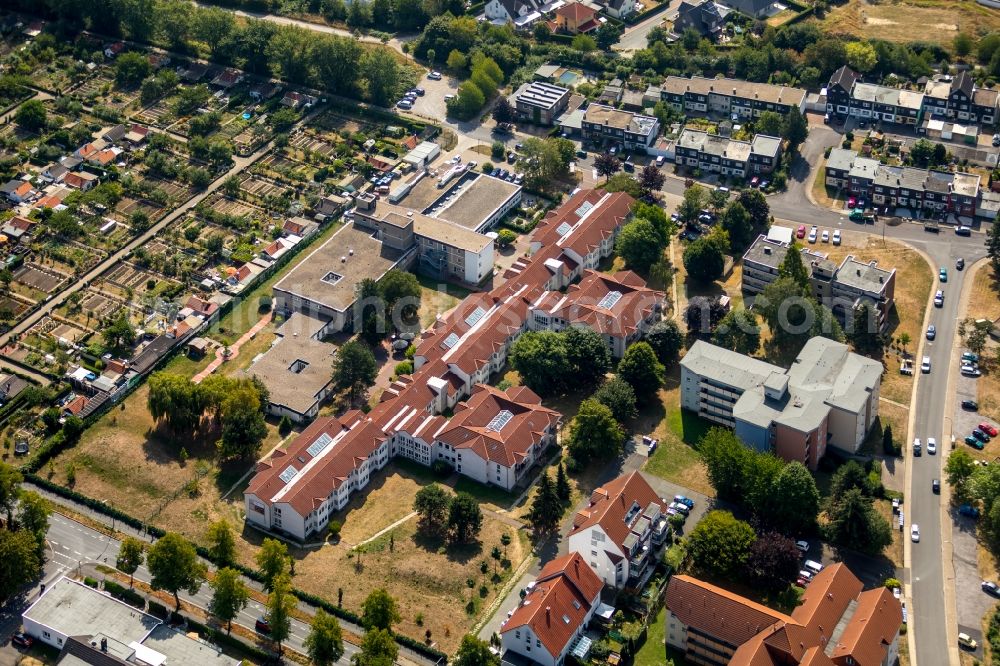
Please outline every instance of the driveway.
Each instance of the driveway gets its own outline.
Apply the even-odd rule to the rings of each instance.
[[[654,28],[663,24],[669,18],[672,22],[676,17],[678,8],[681,0],[669,0],[671,6],[633,26],[628,27],[619,40],[611,49],[622,52],[631,52],[647,48],[647,36]]]
[[[416,114],[441,121],[447,117],[447,109],[444,97],[449,94],[456,94],[460,82],[455,78],[445,74],[441,80],[433,80],[425,76],[416,84],[426,91],[425,95],[417,98],[412,110]]]

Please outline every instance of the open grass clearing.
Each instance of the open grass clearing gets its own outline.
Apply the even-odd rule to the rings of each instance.
[[[976,319],[987,319],[994,322],[1000,314],[1000,283],[990,265],[987,263],[979,266],[974,275],[966,311],[966,317]],[[976,381],[977,387],[976,395],[980,413],[996,421],[1000,421],[1000,364],[995,361],[984,364],[984,374]],[[988,359],[997,357],[996,342],[989,341],[984,356]]]
[[[973,35],[984,34],[1000,29],[1000,13],[993,9],[980,5],[973,0],[914,0],[874,3],[867,0],[850,0],[846,4],[833,7],[820,22],[821,29],[832,34],[846,35],[867,39],[878,39],[904,43],[922,39],[938,43],[951,51],[954,36],[960,32],[966,32]]]

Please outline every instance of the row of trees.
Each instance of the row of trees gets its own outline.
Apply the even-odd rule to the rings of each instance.
[[[0,602],[5,602],[14,596],[26,585],[41,575],[47,546],[46,536],[51,508],[47,501],[36,493],[22,488],[23,477],[17,469],[0,461],[0,512],[4,521],[0,529]]]
[[[455,72],[463,72],[471,64],[470,77],[460,85],[456,96],[449,100],[447,104],[449,112],[461,119],[470,119],[476,116],[497,93],[504,83],[504,73],[493,59],[478,52],[472,55],[471,61],[461,52],[454,50],[448,56],[448,68]]]
[[[221,458],[251,458],[256,456],[267,433],[264,415],[269,399],[269,392],[258,378],[236,379],[217,374],[208,375],[199,385],[182,375],[161,371],[151,375],[148,382],[149,391],[147,405],[154,420],[162,421],[179,441],[216,430],[222,431],[217,445]]]
[[[723,273],[726,253],[742,253],[760,233],[766,233],[771,221],[769,207],[762,193],[755,189],[742,190],[738,197],[730,203],[727,192],[719,190],[708,192],[701,186],[695,185],[686,189],[677,213],[682,222],[693,225],[706,207],[710,207],[716,211],[723,210],[718,224],[712,231],[689,244],[685,250],[683,257],[684,265],[690,277],[701,282],[709,282],[719,279]]]
[[[978,525],[980,530],[992,552],[996,553],[1000,552],[1000,479],[1000,467],[993,465],[981,465],[963,448],[951,452],[946,464],[946,478],[952,489],[953,500],[957,504],[971,504],[981,507],[982,515]]]

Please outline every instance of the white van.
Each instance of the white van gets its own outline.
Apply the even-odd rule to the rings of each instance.
[[[665,161],[665,157],[662,155],[656,157],[655,163],[657,167],[661,167],[664,165]]]
[[[816,574],[822,571],[823,565],[815,561],[811,560],[806,560],[804,563],[804,567],[809,570]]]

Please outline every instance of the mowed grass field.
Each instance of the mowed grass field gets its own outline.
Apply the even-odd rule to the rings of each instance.
[[[862,38],[874,38],[897,42],[928,41],[939,43],[950,50],[954,36],[961,31],[976,36],[1000,29],[1000,12],[978,4],[973,0],[891,0],[874,4],[864,0],[850,0],[846,4],[833,7],[819,23],[825,32]]]

